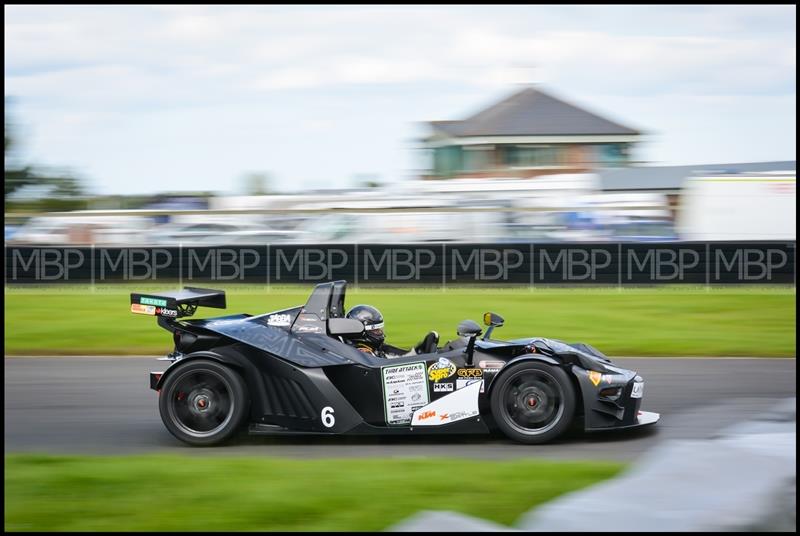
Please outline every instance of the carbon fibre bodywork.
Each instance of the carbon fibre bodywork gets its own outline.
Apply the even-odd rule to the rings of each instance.
[[[587,431],[652,424],[659,417],[640,411],[643,381],[635,372],[620,368],[592,346],[536,337],[506,341],[473,338],[474,349],[470,352],[469,337],[459,337],[441,346],[436,352],[388,359],[365,353],[328,331],[328,320],[344,316],[345,281],[318,284],[305,305],[254,316],[244,314],[205,319],[183,320],[159,317],[159,324],[173,333],[176,345],[169,368],[151,378],[151,386],[158,391],[173,372],[192,360],[208,359],[223,363],[237,371],[245,381],[249,395],[248,422],[252,433],[278,434],[289,433],[350,434],[487,433],[496,427],[489,404],[493,388],[506,369],[521,362],[538,362],[565,370],[573,385],[578,409],[576,416]]]

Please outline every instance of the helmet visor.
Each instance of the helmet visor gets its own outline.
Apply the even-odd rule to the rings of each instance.
[[[384,322],[368,325],[365,326],[365,334],[374,340],[382,340],[384,337]]]

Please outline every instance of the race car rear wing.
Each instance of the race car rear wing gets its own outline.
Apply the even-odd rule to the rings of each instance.
[[[192,316],[199,306],[225,309],[226,305],[225,291],[220,290],[190,287],[185,287],[181,290],[170,291],[155,293],[131,293],[131,312],[135,313],[168,318],[178,318]]]

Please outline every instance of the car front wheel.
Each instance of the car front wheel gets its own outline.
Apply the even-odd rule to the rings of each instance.
[[[162,419],[167,428],[174,436],[191,445],[206,446],[221,443],[233,435],[241,424],[247,412],[247,391],[245,383],[237,372],[222,364],[211,360],[197,359],[181,365],[167,376],[160,392],[159,408]]]
[[[573,387],[565,371],[558,367],[535,361],[527,361],[513,366],[504,372],[493,387],[490,400],[492,415],[498,427],[509,439],[528,444],[538,444],[550,441],[561,435],[569,428],[575,413],[576,399]]]

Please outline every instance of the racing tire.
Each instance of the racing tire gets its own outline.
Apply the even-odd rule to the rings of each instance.
[[[558,367],[535,361],[528,361],[514,365],[504,371],[493,386],[490,398],[491,413],[496,425],[509,439],[526,444],[539,444],[548,442],[560,436],[569,428],[575,414],[576,400],[573,386],[566,372]]]
[[[196,359],[179,366],[167,376],[160,391],[159,404],[160,415],[167,429],[177,438],[191,445],[198,446],[209,446],[221,443],[230,438],[239,428],[248,412],[249,400],[245,383],[239,374],[229,367],[212,360]]]

